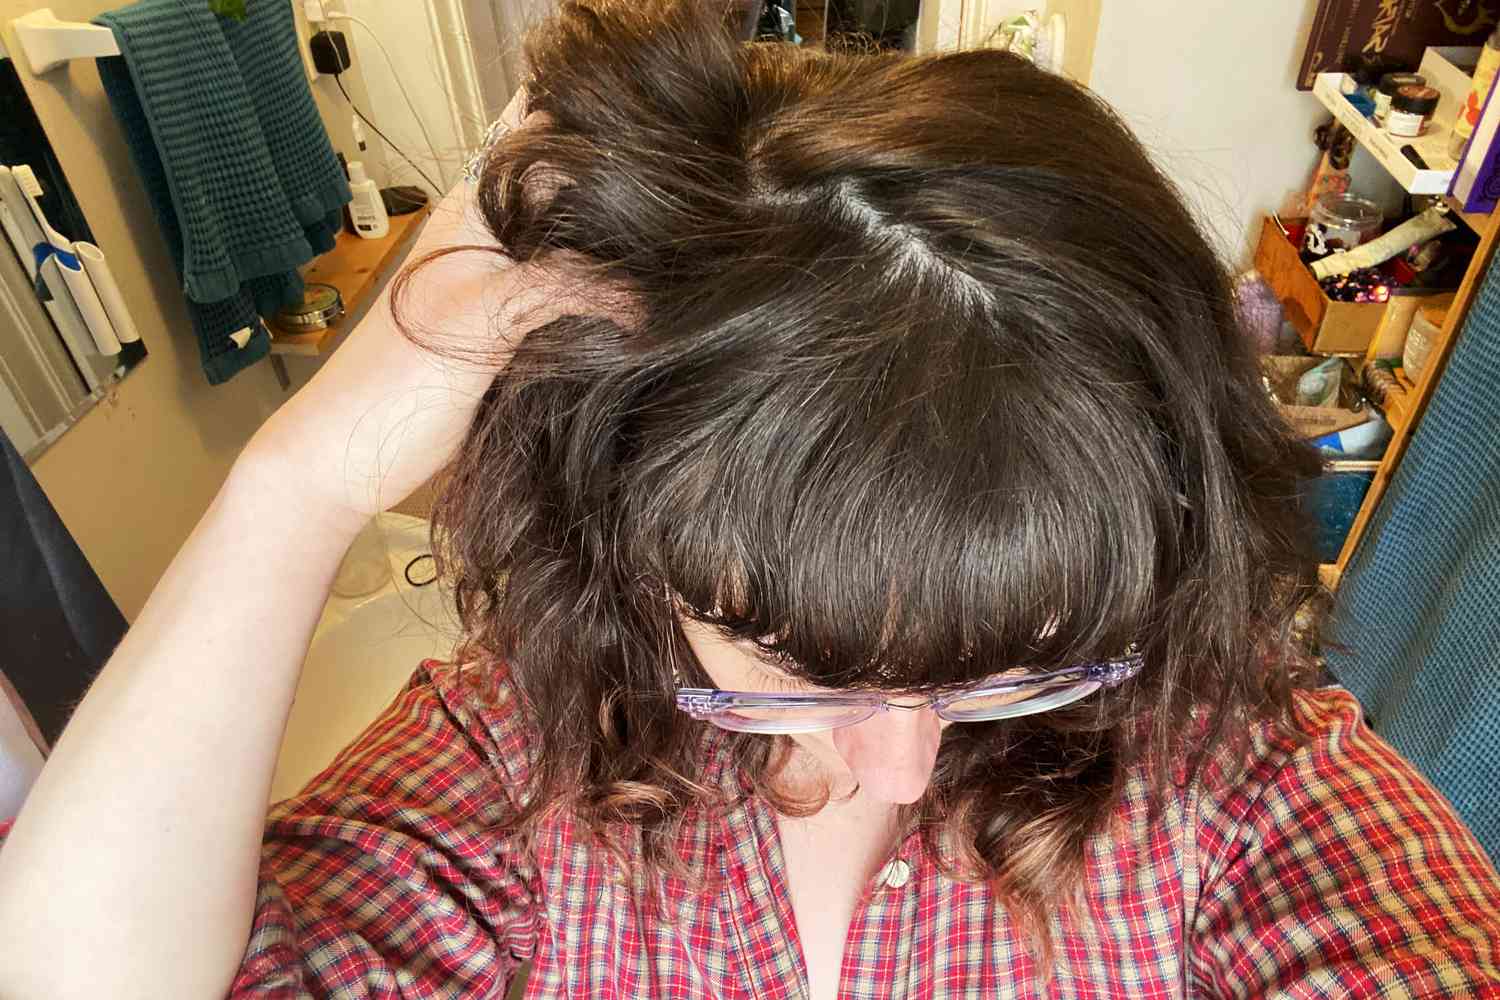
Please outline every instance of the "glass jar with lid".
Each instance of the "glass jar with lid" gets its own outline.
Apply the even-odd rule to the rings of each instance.
[[[1304,246],[1309,251],[1320,256],[1324,254],[1351,249],[1373,238],[1378,234],[1382,221],[1382,213],[1378,206],[1369,200],[1352,195],[1331,193],[1321,196],[1310,212]]]

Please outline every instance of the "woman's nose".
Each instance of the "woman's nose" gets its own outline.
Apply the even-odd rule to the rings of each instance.
[[[895,804],[908,804],[920,798],[929,784],[934,767],[942,730],[946,725],[931,707],[912,710],[891,707],[862,723],[833,730],[832,736],[835,747],[862,790],[877,801]]]

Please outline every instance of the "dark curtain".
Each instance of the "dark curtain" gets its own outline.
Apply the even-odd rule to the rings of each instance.
[[[8,438],[0,433],[0,551],[6,556],[0,567],[0,672],[12,683],[50,745],[55,742],[77,701],[126,631],[126,622]]]

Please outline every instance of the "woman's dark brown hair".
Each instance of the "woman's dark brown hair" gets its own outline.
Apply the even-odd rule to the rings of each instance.
[[[571,251],[595,262],[595,277],[630,289],[639,310],[630,322],[570,316],[529,334],[482,403],[434,517],[474,651],[507,668],[536,741],[524,825],[564,807],[606,844],[625,830],[647,865],[672,864],[672,834],[689,810],[704,806],[700,726],[673,708],[675,662],[691,684],[709,686],[673,619],[669,590],[699,619],[784,653],[794,672],[819,686],[927,691],[1016,667],[1044,671],[1141,648],[1147,667],[1133,682],[1045,715],[947,728],[929,795],[911,808],[939,862],[958,877],[986,879],[1040,931],[1077,886],[1086,836],[1104,830],[1127,773],[1146,773],[1158,792],[1186,779],[1256,719],[1286,719],[1293,679],[1292,614],[1314,588],[1297,509],[1298,480],[1317,472],[1314,454],[1292,439],[1256,379],[1221,266],[1174,190],[1115,115],[1088,91],[1000,51],[822,56],[781,44],[740,44],[703,2],[567,2],[529,37],[528,111],[546,113],[490,150],[478,188],[484,216],[509,256]],[[726,736],[744,780],[791,812],[820,806],[782,801],[768,783],[786,757],[784,738]],[[539,178],[561,179],[555,197],[535,197]]]

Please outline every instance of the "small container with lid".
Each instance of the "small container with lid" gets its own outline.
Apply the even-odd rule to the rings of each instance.
[[[1430,86],[1406,85],[1397,89],[1386,117],[1385,128],[1392,137],[1413,138],[1421,135],[1425,132],[1438,105],[1441,93]]]
[[[1309,215],[1304,244],[1305,249],[1318,256],[1342,250],[1349,250],[1371,239],[1378,234],[1383,218],[1379,206],[1369,200],[1346,194],[1324,194],[1314,206]]]
[[[1403,86],[1425,86],[1427,81],[1424,77],[1416,73],[1406,72],[1385,73],[1380,79],[1374,94],[1375,108],[1373,118],[1379,124],[1384,124],[1396,92]]]
[[[1418,381],[1430,355],[1440,339],[1449,307],[1449,303],[1436,303],[1420,308],[1414,315],[1403,346],[1402,363],[1406,377],[1414,383]]]
[[[307,333],[325,330],[346,311],[338,288],[325,283],[309,282],[305,284],[302,301],[285,307],[275,315],[275,325],[288,332]]]

